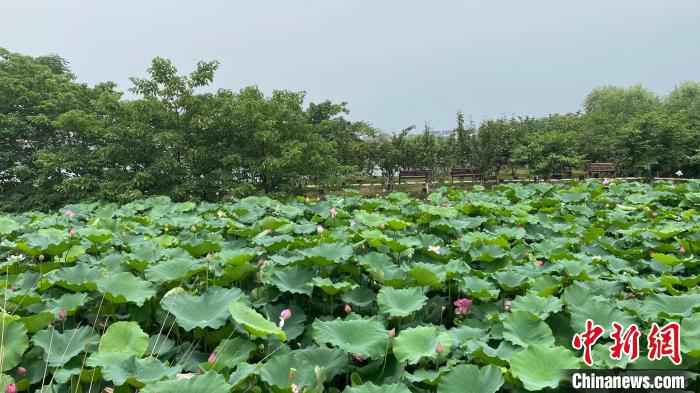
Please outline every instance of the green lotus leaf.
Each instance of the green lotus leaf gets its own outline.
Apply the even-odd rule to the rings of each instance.
[[[51,311],[54,315],[58,315],[59,311],[63,310],[69,315],[73,315],[80,307],[84,306],[88,299],[88,295],[85,293],[77,293],[73,294],[65,294],[60,297],[56,299],[48,299],[47,306]]]
[[[571,327],[575,332],[584,331],[586,319],[591,319],[597,324],[602,326],[606,329],[610,329],[613,322],[617,322],[625,326],[635,322],[634,318],[617,308],[612,302],[604,301],[591,301],[580,306],[571,309]]]
[[[0,353],[2,365],[1,373],[14,368],[19,364],[25,351],[29,348],[29,341],[27,335],[27,331],[24,325],[17,319],[3,313],[0,321],[2,329],[2,339],[1,343],[2,350]]]
[[[257,365],[246,363],[239,363],[235,371],[230,375],[229,382],[234,388],[238,387],[242,383],[248,380],[248,378],[258,373],[259,369]]]
[[[8,217],[2,216],[0,219],[0,235],[7,236],[20,229],[20,225],[12,219]]]
[[[424,294],[423,289],[417,287],[401,289],[397,289],[390,287],[383,287],[379,292],[377,296],[377,301],[380,311],[392,317],[405,317],[419,311],[426,303],[428,299]]]
[[[337,347],[349,353],[356,354],[369,358],[378,358],[383,356],[387,350],[389,336],[387,330],[381,322],[373,319],[363,319],[343,320],[337,319],[330,321],[323,321],[317,320],[312,324],[313,332],[313,338],[319,345],[328,344]]]
[[[500,290],[491,282],[487,280],[472,276],[467,276],[462,279],[460,283],[460,289],[471,297],[481,300],[491,300],[497,298],[500,292]]]
[[[149,337],[141,328],[137,322],[120,321],[110,325],[101,339],[99,346],[99,352],[113,352],[124,353],[140,357],[145,354],[149,344]]]
[[[19,320],[25,327],[29,333],[34,333],[43,329],[47,327],[55,318],[55,314],[50,311],[43,311],[32,315],[21,317]]]
[[[77,231],[78,236],[82,237],[87,239],[93,243],[104,243],[109,242],[112,238],[112,232],[106,229],[102,229],[93,227],[84,227]]]
[[[203,374],[195,376],[189,379],[181,380],[172,380],[164,381],[148,384],[139,392],[143,393],[180,393],[184,392],[191,393],[227,393],[231,390],[232,386],[227,383],[222,375],[212,371]]]
[[[366,287],[362,286],[358,286],[358,287],[350,291],[343,293],[341,297],[342,301],[349,304],[361,307],[367,307],[374,303],[374,301],[377,295],[370,289]]]
[[[689,318],[684,318],[681,324],[681,351],[688,354],[690,356],[696,358],[700,358],[700,315],[697,314]]]
[[[63,268],[49,272],[46,276],[47,280],[52,283],[73,291],[89,291],[97,289],[95,282],[101,277],[100,271],[86,263],[77,263],[75,266]]]
[[[446,281],[446,272],[444,266],[419,262],[411,265],[411,267],[408,273],[416,282],[418,285],[423,286],[440,287]]]
[[[189,256],[187,257],[178,257],[171,259],[149,266],[145,271],[145,275],[146,279],[152,282],[160,284],[168,282],[183,280],[183,279],[188,278],[198,270],[204,269],[206,266],[200,266],[197,260]]]
[[[448,332],[440,331],[434,326],[418,326],[420,327],[405,329],[399,333],[394,342],[393,352],[399,362],[406,362],[410,364],[415,364],[424,359],[435,359],[444,354],[445,355],[449,353],[452,346],[452,338]],[[438,350],[438,346],[442,347],[442,354]]]
[[[642,307],[645,316],[653,320],[663,315],[668,316],[672,318],[677,317],[688,317],[692,316],[695,310],[700,308],[700,294],[690,294],[673,296],[662,294],[655,294],[646,298]]]
[[[507,254],[506,250],[496,245],[492,244],[487,244],[475,249],[470,250],[470,255],[472,259],[476,261],[491,262],[497,259],[505,257]]]
[[[229,265],[239,266],[247,263],[256,257],[258,253],[255,249],[249,248],[243,248],[239,249],[225,249],[218,253],[218,257],[224,264]]]
[[[276,354],[269,359],[259,370],[260,379],[270,386],[285,390],[289,389],[292,384],[296,384],[301,389],[315,385],[315,379],[314,370],[306,365],[298,362],[293,351],[288,351]]]
[[[258,337],[275,336],[282,341],[287,340],[286,335],[283,330],[279,328],[276,324],[266,319],[256,311],[239,301],[233,301],[228,308],[231,316],[235,322],[243,327],[251,336]]]
[[[86,361],[86,365],[94,368],[99,367],[102,375],[105,380],[112,381],[116,386],[120,386],[124,384],[128,381],[133,385],[140,387],[146,384],[156,382],[165,379],[174,379],[175,375],[181,370],[177,367],[168,367],[159,360],[155,358],[151,357],[144,359],[140,359],[128,353],[122,352],[98,352],[90,356]]]
[[[569,369],[575,369],[579,367],[579,361],[572,352],[565,348],[557,346],[531,345],[529,347],[513,355],[509,361],[512,374],[522,382],[526,390],[533,391],[537,391],[546,388],[558,388],[561,379],[564,377],[564,370]]]
[[[42,228],[33,233],[27,233],[21,236],[17,243],[17,248],[30,255],[35,256],[40,254],[59,255],[70,248],[70,237],[67,230],[63,231],[55,228]]]
[[[86,350],[89,346],[96,345],[98,341],[98,336],[94,333],[90,327],[85,326],[75,329],[69,329],[59,332],[55,329],[51,328],[40,331],[33,336],[31,340],[33,344],[44,350],[44,358],[50,367],[61,367],[73,358],[73,357]]]
[[[371,382],[366,383],[358,386],[347,386],[343,392],[344,393],[412,393],[405,385],[400,383],[396,384],[388,384],[376,385]]]
[[[517,296],[512,302],[512,311],[526,311],[531,313],[543,320],[547,319],[549,315],[557,313],[561,310],[563,305],[560,299],[553,296],[544,297],[531,293],[529,293],[524,296]]]
[[[275,286],[282,292],[297,293],[311,296],[313,290],[313,286],[309,284],[315,275],[311,269],[299,268],[291,268],[289,269],[271,269],[265,272],[263,276],[263,280],[265,284]]]
[[[492,275],[502,288],[506,290],[512,290],[518,288],[522,286],[526,283],[528,277],[520,273],[513,270],[503,271],[497,272]]]
[[[503,322],[503,338],[515,344],[523,347],[527,347],[531,345],[553,345],[555,340],[551,330],[549,326],[535,315],[526,311],[514,311],[507,316]]]
[[[654,260],[663,264],[664,265],[672,267],[681,264],[683,264],[683,260],[682,260],[674,255],[669,254],[657,253],[652,253],[651,255],[653,259]]]
[[[379,228],[387,224],[388,218],[382,214],[374,213],[370,213],[363,210],[357,210],[355,214],[354,218],[356,222],[369,227],[375,227]]]
[[[321,265],[336,263],[342,263],[353,257],[353,250],[351,246],[338,243],[321,243],[319,246],[303,250],[301,250],[301,254],[312,261],[316,264]]]
[[[226,368],[234,369],[241,363],[245,363],[249,358],[251,353],[256,349],[256,345],[247,339],[240,337],[234,337],[236,338],[222,340],[214,350],[216,357],[215,369]]]
[[[113,303],[134,303],[141,306],[149,299],[156,295],[156,291],[150,283],[127,272],[106,275],[96,281],[97,289],[104,294],[106,299]]]
[[[439,393],[494,393],[498,391],[504,382],[501,371],[498,367],[490,365],[480,368],[471,364],[463,364],[454,368],[446,375],[441,378],[437,391]]]
[[[358,285],[345,281],[338,282],[334,282],[327,278],[314,277],[312,280],[312,284],[316,287],[319,287],[325,293],[331,296],[335,296],[339,293],[348,291],[358,287]]]
[[[223,326],[229,318],[229,304],[234,301],[239,299],[243,296],[242,291],[237,288],[232,288],[228,289],[212,286],[201,295],[193,295],[186,292],[181,288],[176,288],[170,291],[162,298],[161,303],[162,308],[176,317],[176,323],[188,332],[195,328],[208,328],[217,329]]]

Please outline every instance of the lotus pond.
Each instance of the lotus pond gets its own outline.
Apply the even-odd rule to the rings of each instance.
[[[676,366],[667,359],[648,361],[643,339],[639,360],[610,359],[608,333],[593,348],[593,368],[680,368],[697,370],[700,366],[700,216],[700,183],[615,183],[607,185],[592,181],[565,185],[502,185],[488,191],[478,187],[470,192],[441,189],[422,201],[398,192],[378,199],[351,194],[314,201],[296,199],[282,203],[262,196],[217,204],[175,203],[162,196],[126,204],[74,204],[53,213],[0,214],[0,281],[2,285],[1,389],[34,392],[123,392],[164,393],[291,392],[406,393],[410,392],[471,393],[515,392],[564,389],[567,384],[559,369],[583,368],[582,352],[572,349],[572,337],[583,330],[587,318],[609,329],[611,323],[636,324],[645,332],[654,323],[680,322],[682,363]]]

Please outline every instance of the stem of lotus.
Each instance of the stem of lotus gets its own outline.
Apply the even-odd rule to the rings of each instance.
[[[9,266],[8,264],[5,278],[4,299],[2,312],[3,312],[1,325],[0,340],[0,373],[3,369],[4,357],[4,344],[5,322],[6,316],[10,315],[6,315],[7,295],[7,291],[9,284]]]
[[[51,351],[53,338],[53,334],[55,330],[55,328],[51,324],[49,328],[50,332],[50,337],[49,346],[47,352],[47,356],[45,368],[44,373],[43,371],[42,383],[41,387],[40,392],[43,393],[44,386],[44,382],[47,374],[49,360],[48,355]]]
[[[99,318],[99,316],[101,311],[105,296],[104,293],[103,294],[100,301],[94,321],[91,328],[91,332],[95,332],[95,327]],[[87,351],[83,356],[82,362],[81,363],[81,367],[79,375],[79,377],[84,369],[87,356]],[[78,383],[74,392],[74,393],[78,393],[79,385],[79,383]]]

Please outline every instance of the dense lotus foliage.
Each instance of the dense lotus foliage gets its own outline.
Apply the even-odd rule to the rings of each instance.
[[[572,338],[590,318],[609,329],[611,322],[636,323],[644,333],[654,323],[681,323],[683,364],[674,367],[668,360],[648,361],[643,339],[638,361],[610,359],[608,334],[593,349],[593,368],[700,368],[700,214],[700,184],[590,182],[556,186],[550,184],[502,185],[490,190],[440,190],[419,201],[399,192],[378,199],[349,194],[313,201],[297,199],[282,203],[262,196],[217,204],[174,203],[162,196],[121,205],[91,203],[71,205],[52,214],[32,212],[0,216],[0,261],[2,292],[1,389],[34,392],[128,392],[158,393],[291,392],[403,393],[412,392],[465,393],[513,392],[563,389],[567,385],[560,369],[584,367],[580,353],[571,347]]]

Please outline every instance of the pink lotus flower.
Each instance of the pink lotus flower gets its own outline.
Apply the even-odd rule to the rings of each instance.
[[[69,232],[68,230],[69,236],[75,236],[77,232],[75,228],[70,228]]]
[[[352,312],[352,308],[350,304],[345,304],[344,308],[344,312],[347,314],[350,314]]]
[[[331,217],[334,218],[336,217],[337,213],[337,211],[335,207],[332,207],[329,211]]]
[[[211,352],[207,360],[209,364],[213,366],[216,362],[217,361],[217,357],[216,352]]]
[[[440,343],[438,343],[436,347],[436,352],[438,353],[442,353],[444,352],[444,348],[442,344]]]
[[[280,329],[284,327],[285,323],[285,321],[292,317],[292,313],[291,309],[285,309],[281,311],[280,316],[280,320],[278,324],[278,326]]]
[[[63,213],[65,217],[72,218],[76,216],[76,213],[74,211],[70,210],[65,210]]]
[[[544,267],[545,262],[541,260],[537,260],[534,262],[535,266],[540,268]]]
[[[27,369],[21,366],[16,369],[16,374],[20,377],[22,377],[27,374]]]
[[[16,393],[17,391],[16,384],[12,383],[13,384],[8,384],[6,387],[5,393]]]
[[[608,178],[604,178],[602,182],[603,185],[606,186],[610,184],[610,180]]]
[[[472,300],[471,300],[467,298],[462,298],[458,299],[453,303],[455,307],[455,313],[458,315],[466,315],[469,311],[472,305]]]
[[[392,338],[396,336],[396,330],[397,329],[393,328],[392,329],[388,331],[388,332],[389,337],[393,337]]]
[[[59,309],[57,316],[58,320],[61,321],[65,321],[67,317],[67,312],[66,310],[62,308],[63,309]]]

